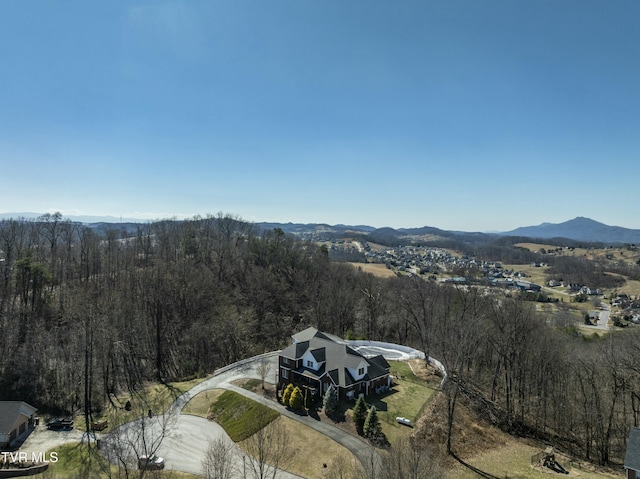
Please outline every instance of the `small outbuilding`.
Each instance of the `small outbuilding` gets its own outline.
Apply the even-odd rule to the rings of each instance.
[[[624,467],[627,479],[635,479],[640,478],[640,428],[632,427],[629,435],[626,452],[624,463]]]
[[[22,401],[0,401],[0,449],[8,449],[13,447],[21,440],[25,438],[33,429],[35,425],[35,418],[36,408]]]

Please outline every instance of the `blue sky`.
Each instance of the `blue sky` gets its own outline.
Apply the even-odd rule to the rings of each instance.
[[[248,221],[315,222],[401,227],[429,226],[468,231],[501,230],[586,216],[608,224],[640,229],[637,209],[640,174],[640,33],[640,1],[526,0],[380,1],[376,0],[92,1],[44,1],[2,0],[0,12],[0,212],[53,212],[151,219],[223,213],[236,214]]]

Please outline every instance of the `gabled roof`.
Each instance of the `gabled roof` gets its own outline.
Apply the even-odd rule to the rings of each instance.
[[[0,434],[9,434],[14,426],[20,415],[22,414],[29,417],[33,415],[37,410],[37,409],[22,401],[0,401]]]
[[[334,341],[335,336],[320,332],[314,328],[309,328],[293,336],[294,343],[283,350],[280,355],[287,358],[296,360],[302,358],[308,351],[317,362],[319,367],[317,371],[308,370],[303,364],[297,371],[301,374],[318,379],[327,374],[336,385],[346,387],[358,382],[349,372],[349,368],[356,371],[363,363],[367,364],[367,374],[361,379],[366,381],[386,375],[389,371],[389,364],[381,355],[373,358],[367,358],[346,344],[339,338]]]
[[[636,471],[640,471],[640,428],[632,427],[629,435],[625,458],[624,465],[625,469],[631,469]]]
[[[297,359],[301,358],[304,353],[306,352],[309,347],[309,341],[304,341],[302,342],[296,342],[292,344],[280,352],[280,356],[282,356],[291,359]]]
[[[382,355],[379,355],[369,358],[368,357],[370,365],[368,371],[369,375],[373,378],[379,377],[383,375],[388,373],[390,369],[390,365],[387,361]]]
[[[319,363],[325,362],[326,358],[326,347],[321,347],[323,348],[319,348],[312,350],[311,349],[311,353],[314,358]]]
[[[293,335],[292,338],[294,343],[299,342],[303,342],[308,341],[313,338],[317,338],[326,339],[336,342],[343,342],[342,338],[328,333],[322,332],[313,327],[310,327],[302,331]]]

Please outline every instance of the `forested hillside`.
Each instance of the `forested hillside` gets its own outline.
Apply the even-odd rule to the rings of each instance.
[[[568,452],[602,463],[620,461],[630,425],[638,425],[640,417],[640,338],[635,330],[587,341],[572,328],[559,329],[535,312],[531,303],[477,289],[445,285],[417,277],[378,278],[345,264],[330,262],[326,248],[297,240],[277,229],[260,233],[254,225],[228,215],[140,224],[134,234],[108,229],[103,234],[76,223],[65,221],[57,213],[34,220],[2,220],[0,226],[0,399],[20,399],[34,404],[43,412],[74,412],[88,404],[97,412],[113,395],[140,387],[146,381],[166,381],[205,374],[238,359],[284,346],[292,333],[310,325],[338,335],[390,341],[420,348],[444,363],[452,378],[446,388],[450,422],[456,421],[455,407],[460,397],[475,404],[477,411],[508,431],[541,437]]]

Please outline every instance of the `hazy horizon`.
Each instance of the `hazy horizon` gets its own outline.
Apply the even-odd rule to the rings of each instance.
[[[142,223],[176,219],[177,220],[189,220],[197,217],[216,216],[219,214],[237,216],[229,212],[208,213],[183,217],[171,216],[152,218],[116,217],[109,215],[87,215],[65,214],[55,211],[41,213],[35,212],[0,212],[0,220],[5,219],[19,219],[23,218],[28,219],[36,218],[45,214],[61,213],[63,218],[84,223]],[[445,228],[440,228],[438,225],[426,224],[418,226],[403,226],[375,225],[357,222],[339,223],[331,223],[323,221],[301,224],[326,224],[332,226],[342,225],[347,226],[366,226],[376,228],[381,228],[390,227],[396,229],[409,229],[427,227],[434,227],[444,230],[448,230]],[[449,230],[451,231],[491,233],[505,233],[523,227],[540,226],[544,224],[552,224],[549,222],[544,222],[537,224],[522,224],[508,230],[491,230],[483,229],[477,230],[463,229]],[[251,220],[238,216],[238,219],[244,221],[256,223],[299,224],[299,222],[289,221]],[[628,228],[621,225],[608,224],[593,218],[583,217],[612,227],[621,227]],[[557,223],[564,223],[577,218],[568,218]]]

